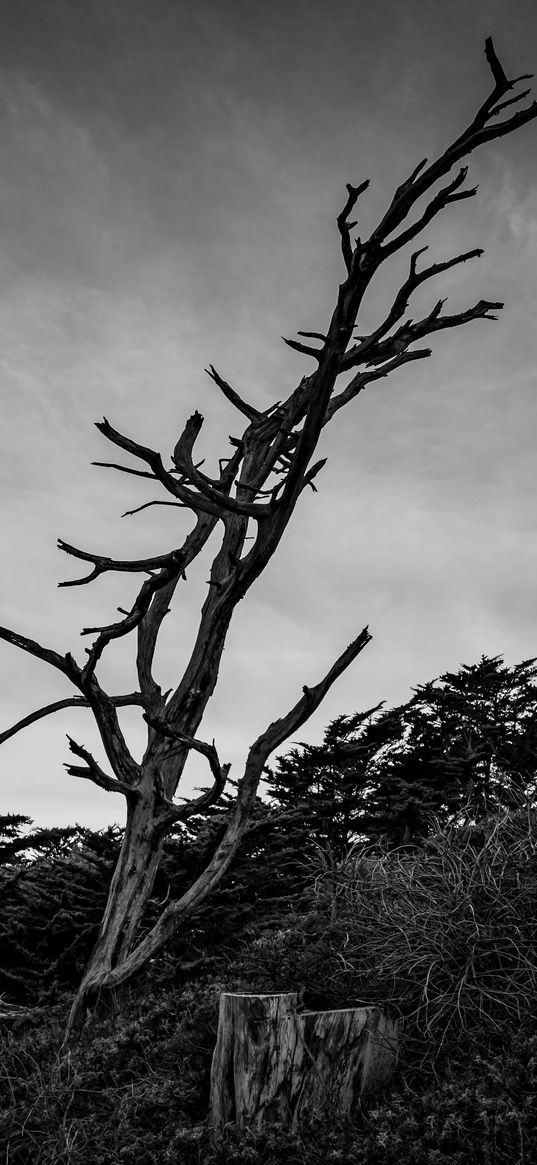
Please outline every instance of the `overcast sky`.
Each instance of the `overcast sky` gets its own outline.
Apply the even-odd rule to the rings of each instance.
[[[312,364],[283,346],[279,336],[326,328],[343,271],[336,217],[346,198],[345,183],[372,179],[358,206],[361,234],[370,233],[398,185],[425,154],[431,157],[465,126],[491,87],[482,45],[491,34],[508,76],[537,70],[537,8],[533,0],[253,0],[2,0],[1,71],[0,264],[2,549],[0,622],[59,651],[82,654],[81,626],[109,622],[135,595],[133,578],[108,576],[87,587],[57,590],[57,581],[77,576],[77,564],[56,549],[57,537],[104,555],[141,557],[180,545],[189,526],[184,512],[154,508],[122,520],[121,512],[159,495],[141,481],[89,465],[92,459],[118,459],[92,424],[101,418],[168,457],[187,417],[197,408],[207,418],[199,445],[209,467],[229,452],[228,433],[239,434],[242,421],[202,371],[210,362],[260,409],[288,395]],[[328,459],[316,493],[304,495],[277,555],[235,615],[216,693],[200,735],[212,738],[237,779],[248,745],[268,723],[286,711],[367,622],[375,637],[298,737],[317,742],[333,717],[375,704],[406,701],[414,685],[487,654],[502,654],[510,664],[536,654],[537,480],[536,467],[537,123],[472,155],[470,177],[480,194],[449,209],[425,234],[433,261],[479,245],[486,255],[428,286],[423,306],[447,294],[449,310],[462,310],[482,297],[506,302],[498,323],[481,321],[433,338],[433,357],[396,372],[337,414],[322,443]],[[69,710],[35,724],[0,748],[1,812],[25,812],[41,825],[81,822],[96,827],[123,820],[123,801],[65,773],[67,731],[101,757],[89,713]],[[0,643],[1,728],[72,690],[53,668]],[[156,676],[165,688],[177,681],[196,628],[208,560],[192,570],[166,626]],[[99,674],[113,692],[133,690],[135,681],[130,640],[111,649]],[[405,272],[408,259],[386,271],[364,307],[363,331],[380,322]],[[136,752],[143,746],[137,711],[121,717]]]

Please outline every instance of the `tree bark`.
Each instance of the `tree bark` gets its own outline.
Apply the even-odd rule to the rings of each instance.
[[[155,831],[153,805],[140,800],[127,805],[127,820],[120,855],[113,875],[107,904],[96,943],[85,970],[84,976],[74,1000],[68,1022],[68,1032],[72,1031],[80,1022],[88,1005],[95,1007],[100,1002],[105,1008],[110,997],[108,981],[113,970],[126,956],[139,926],[151,892],[161,856],[163,837]]]
[[[322,1111],[350,1117],[362,1098],[380,1089],[388,1080],[395,1066],[397,1051],[397,1024],[373,1006],[325,1011],[299,1011],[297,992],[266,995],[221,993],[218,1033],[212,1065],[209,1124],[213,1137],[217,1138],[227,1124],[235,1123],[238,1128],[276,1124],[296,1129],[304,1117]]]

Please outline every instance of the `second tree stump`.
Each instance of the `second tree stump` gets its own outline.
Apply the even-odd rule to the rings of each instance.
[[[217,1134],[227,1123],[235,1123],[238,1128],[273,1123],[296,1128],[303,1116],[328,1109],[343,1116],[351,1115],[362,1097],[381,1088],[394,1070],[397,1048],[397,1025],[374,1006],[324,1011],[298,1011],[298,993],[265,995],[221,993],[219,1025],[211,1072],[210,1128]]]

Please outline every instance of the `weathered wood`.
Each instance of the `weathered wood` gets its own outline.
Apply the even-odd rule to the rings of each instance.
[[[397,1050],[397,1025],[374,1006],[318,1012],[305,1012],[297,1017],[299,1041],[303,1052],[302,1062],[297,1065],[302,1077],[302,1083],[295,1112],[295,1125],[297,1113],[313,1112],[326,1105],[341,1115],[350,1115],[360,1099],[382,1088],[389,1078],[395,1066]]]
[[[374,1006],[318,1012],[299,1010],[297,992],[270,995],[221,993],[217,1041],[212,1063],[209,1125],[215,1136],[228,1124],[235,1123],[238,1128],[274,1123],[295,1128],[308,1113],[330,1110],[341,1115],[350,1115],[364,1096],[382,1088],[395,1066],[397,1050],[397,1025]]]

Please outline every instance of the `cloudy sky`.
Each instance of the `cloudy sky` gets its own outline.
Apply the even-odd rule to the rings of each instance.
[[[76,564],[55,549],[58,536],[101,554],[142,557],[180,544],[188,528],[185,513],[155,508],[122,520],[122,512],[156,496],[140,481],[89,465],[112,450],[92,425],[105,414],[114,426],[168,456],[188,415],[198,408],[206,418],[201,444],[209,466],[226,453],[241,420],[202,371],[209,362],[261,409],[286,396],[312,366],[280,342],[300,328],[324,331],[343,272],[335,219],[345,200],[345,182],[372,181],[359,206],[361,234],[373,229],[397,186],[424,155],[441,151],[469,120],[491,87],[482,44],[491,34],[508,75],[537,71],[537,9],[533,0],[352,0],[2,0],[0,51],[0,304],[2,535],[0,622],[63,652],[82,653],[81,626],[108,621],[134,597],[133,579],[105,577],[91,586],[58,591],[57,581],[77,576]],[[537,475],[535,471],[537,328],[537,122],[473,155],[470,178],[481,185],[477,199],[455,204],[426,234],[432,261],[481,245],[486,255],[435,283],[423,305],[447,294],[453,312],[486,297],[507,304],[498,323],[478,322],[435,338],[433,358],[402,368],[336,416],[322,444],[328,459],[317,494],[304,495],[279,553],[236,614],[204,732],[239,777],[248,742],[296,701],[304,683],[315,683],[360,627],[369,622],[374,641],[335,687],[299,739],[318,740],[332,717],[377,703],[406,701],[413,685],[492,653],[512,663],[537,653],[535,614]],[[101,755],[88,712],[68,711],[38,722],[0,749],[1,812],[25,812],[41,825],[80,822],[97,827],[124,819],[121,800],[65,774],[66,731]],[[52,668],[0,643],[1,728],[71,690]],[[157,677],[166,688],[177,680],[196,628],[208,563],[194,569],[166,628]],[[364,306],[363,331],[380,322],[407,268],[398,259]],[[130,642],[113,648],[99,674],[113,692],[135,687]],[[136,753],[143,745],[137,712],[121,718]],[[191,771],[190,786],[205,774]]]

